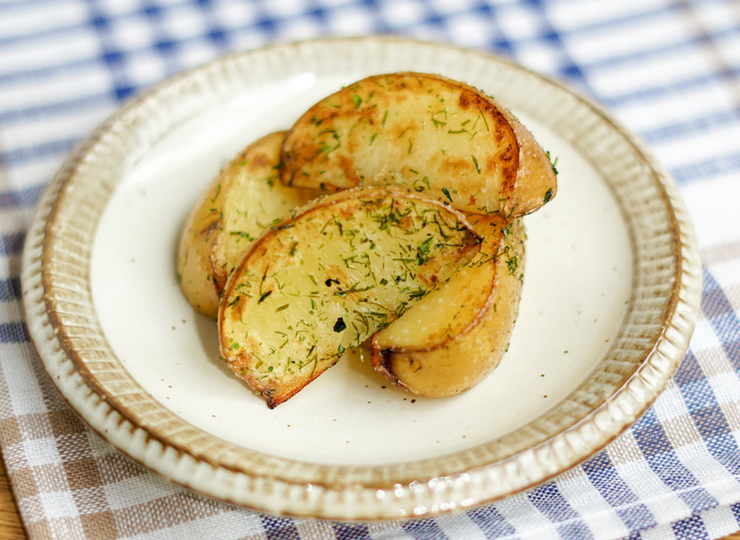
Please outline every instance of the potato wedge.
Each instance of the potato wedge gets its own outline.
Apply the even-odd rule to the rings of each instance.
[[[431,293],[404,313],[404,316],[395,321],[374,336],[375,343],[385,348],[395,348],[428,349],[440,344],[462,332],[477,318],[488,302],[492,291],[495,279],[495,257],[507,220],[499,215],[495,214],[490,216],[474,215],[467,216],[474,229],[483,239],[481,249],[474,259],[460,269],[448,282],[441,284]]]
[[[181,238],[178,253],[178,269],[181,287],[187,299],[196,310],[212,318],[216,317],[221,292],[231,271],[252,242],[276,219],[282,218],[292,210],[318,195],[314,190],[288,188],[277,181],[281,147],[286,132],[275,132],[259,139],[246,147],[221,170],[190,215]]]
[[[458,268],[472,259],[479,250],[481,239],[460,213],[434,200],[406,190],[379,188],[343,191],[310,203],[298,211],[296,215],[272,227],[255,242],[228,280],[219,311],[219,334],[221,354],[236,375],[242,378],[272,408],[287,400],[337,361],[346,349],[359,345],[388,324],[440,283],[448,280]]]
[[[350,85],[314,105],[290,129],[283,147],[281,179],[287,185],[337,190],[362,185],[400,184],[438,199],[466,212],[484,214],[499,212],[515,217],[532,212],[550,200],[557,190],[556,176],[548,156],[520,122],[492,98],[471,86],[435,75],[416,73],[397,73],[370,77]]]
[[[277,219],[281,219],[297,208],[320,195],[316,190],[289,188],[279,182],[280,151],[286,132],[276,132],[263,137],[249,146],[227,166],[221,174],[224,188],[222,199],[222,217],[221,228],[215,238],[211,254],[211,260],[216,286],[219,293],[223,290],[229,275],[253,241]]]
[[[210,257],[213,245],[221,226],[223,194],[222,179],[218,175],[210,184],[188,216],[178,244],[176,267],[178,281],[184,296],[195,310],[209,317],[214,317],[217,312],[220,298],[214,280]]]
[[[484,218],[475,224],[475,231],[484,234],[484,243],[479,256],[449,280],[412,307],[403,316],[372,337],[371,360],[374,368],[399,386],[415,394],[430,397],[446,397],[465,391],[479,382],[497,366],[508,347],[510,336],[517,316],[523,278],[524,248],[525,231],[520,218],[509,222],[503,218]]]

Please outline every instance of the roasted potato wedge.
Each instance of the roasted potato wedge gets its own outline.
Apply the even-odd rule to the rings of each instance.
[[[520,218],[510,222],[502,218],[482,218],[475,225],[475,230],[483,235],[484,243],[478,256],[449,280],[412,307],[401,317],[373,336],[371,346],[371,360],[373,367],[399,386],[415,394],[430,397],[446,397],[465,391],[479,382],[497,366],[508,347],[510,336],[517,316],[523,278],[524,248],[525,231]]]
[[[337,361],[346,349],[359,345],[388,324],[472,259],[480,249],[481,238],[475,233],[462,214],[428,197],[401,189],[368,188],[341,192],[310,203],[266,232],[252,245],[227,282],[218,316],[221,354],[233,371],[240,377],[272,408],[287,400]]]
[[[472,87],[440,76],[417,73],[398,73],[370,77],[350,85],[314,105],[290,129],[283,146],[281,179],[287,185],[336,190],[362,185],[400,184],[438,199],[466,212],[482,214],[501,212],[512,217],[522,216],[539,208],[554,196],[557,188],[555,172],[548,156],[519,121],[491,97]]]
[[[215,286],[210,256],[215,239],[221,227],[223,193],[221,177],[217,176],[210,184],[188,216],[178,246],[176,268],[179,285],[186,299],[195,310],[210,317],[215,317],[219,303],[219,294]]]
[[[218,292],[222,291],[229,275],[251,243],[275,220],[285,217],[293,210],[320,195],[316,190],[288,188],[279,182],[280,151],[286,132],[277,132],[266,136],[246,148],[221,174],[225,192],[222,198],[222,217],[221,228],[215,239],[211,255],[211,262]]]
[[[216,318],[220,296],[229,274],[251,243],[275,220],[283,217],[319,194],[313,190],[288,188],[277,181],[281,147],[286,132],[276,132],[263,137],[249,145],[224,167],[213,181],[189,217],[179,244],[178,265],[181,287],[186,297],[196,310],[210,317]]]

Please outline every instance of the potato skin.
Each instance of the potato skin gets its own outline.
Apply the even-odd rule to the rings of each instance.
[[[518,217],[538,209],[555,195],[557,189],[556,176],[548,157],[518,120],[492,98],[472,87],[437,75],[405,72],[365,78],[314,104],[293,126],[286,137],[283,149],[281,180],[287,185],[337,190],[362,185],[400,184],[410,189],[426,193],[465,212],[484,214],[502,212],[512,217]]]
[[[251,143],[222,168],[189,215],[179,243],[177,264],[180,286],[186,298],[197,311],[211,318],[216,318],[220,296],[229,274],[252,242],[276,219],[282,218],[292,210],[318,195],[316,191],[284,187],[278,180],[281,147],[286,133],[282,131],[269,134]]]
[[[486,236],[483,251],[492,250],[497,254],[493,262],[492,282],[485,283],[487,275],[481,272],[477,281],[469,282],[470,288],[481,291],[477,303],[481,308],[463,329],[458,322],[454,331],[442,339],[437,334],[431,339],[426,335],[417,335],[414,344],[391,339],[382,333],[390,330],[393,324],[373,336],[371,344],[371,361],[374,368],[400,387],[415,394],[428,397],[447,397],[466,391],[484,379],[500,362],[506,351],[518,312],[523,276],[525,231],[520,218],[504,224],[502,233]],[[433,292],[413,308],[418,310],[424,302],[436,302],[434,295],[443,292],[439,290]],[[465,279],[465,274],[461,273],[450,280]],[[404,317],[414,314],[411,309]],[[454,309],[448,316],[454,318]],[[402,324],[403,317],[396,322]]]
[[[358,346],[424,296],[439,283],[447,280],[479,251],[481,239],[460,213],[436,201],[409,191],[383,188],[344,191],[309,203],[292,216],[266,230],[250,248],[228,280],[218,315],[221,354],[235,374],[241,378],[272,408],[290,398],[336,362],[347,348]]]

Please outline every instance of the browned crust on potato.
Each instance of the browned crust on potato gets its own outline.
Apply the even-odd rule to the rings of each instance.
[[[515,217],[534,211],[555,195],[556,177],[546,154],[516,118],[492,98],[472,86],[437,75],[411,72],[401,72],[369,77],[352,84],[316,103],[291,128],[283,144],[281,181],[287,185],[313,187],[333,191],[363,185],[401,184],[416,190],[431,190],[432,196],[466,212],[485,214],[499,212]],[[443,146],[447,144],[452,148],[448,154]],[[439,104],[433,100],[430,96],[439,96]]]

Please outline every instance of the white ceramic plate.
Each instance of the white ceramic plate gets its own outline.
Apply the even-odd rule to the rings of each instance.
[[[695,322],[699,297],[699,263],[691,227],[674,185],[634,139],[596,107],[556,83],[499,58],[441,45],[384,38],[363,38],[285,44],[229,56],[165,82],[125,106],[78,147],[44,194],[27,239],[22,278],[29,331],[45,367],[68,402],[94,430],[130,457],[171,480],[211,497],[272,513],[335,519],[386,519],[439,514],[485,503],[534,486],[586,459],[627,428],[659,394],[685,352]],[[479,386],[461,396],[439,400],[416,398],[392,387],[357,356],[352,354],[285,404],[271,411],[218,361],[215,323],[194,313],[180,294],[174,270],[175,246],[187,212],[220,166],[256,137],[287,127],[314,101],[363,76],[400,70],[435,72],[479,86],[514,111],[558,161],[559,191],[555,200],[528,218],[527,268],[521,310],[509,350],[499,368]]]

